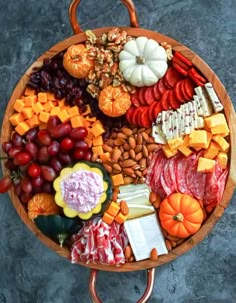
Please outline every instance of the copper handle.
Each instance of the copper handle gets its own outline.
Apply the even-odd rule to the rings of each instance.
[[[72,0],[70,5],[69,8],[69,18],[74,34],[78,34],[83,32],[83,31],[80,26],[80,25],[77,20],[77,8],[80,2],[80,0]],[[131,1],[133,0],[121,0],[128,10],[130,18],[130,26],[133,27],[139,27],[139,25],[135,7],[133,2]]]
[[[143,303],[147,302],[151,295],[153,290],[155,274],[155,268],[152,268],[147,270],[147,281],[146,288],[143,295],[142,296],[137,302],[138,303]],[[98,295],[96,290],[96,286],[97,270],[93,269],[92,269],[90,273],[89,286],[89,291],[91,299],[93,303],[102,303],[102,302]]]

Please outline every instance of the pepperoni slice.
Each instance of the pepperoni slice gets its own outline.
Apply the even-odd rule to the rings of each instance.
[[[180,87],[180,89],[185,101],[190,101],[190,99],[189,99],[188,95],[185,90],[185,81],[182,81]]]
[[[131,95],[131,101],[134,106],[137,107],[141,106],[141,105],[138,98],[138,92],[137,89],[135,93]]]
[[[177,51],[174,52],[174,57],[178,58],[180,60],[184,63],[190,66],[190,67],[193,66],[192,62],[180,53]]]
[[[175,98],[174,92],[172,89],[169,94],[169,103],[171,108],[174,109],[178,109],[180,106],[181,105],[179,101],[177,101],[176,96]]]
[[[147,128],[151,127],[151,121],[149,119],[148,112],[149,110],[149,106],[146,106],[143,110],[140,115],[140,126],[143,127]]]
[[[188,71],[187,71],[180,66],[180,65],[175,62],[172,62],[172,66],[181,74],[184,76],[187,76],[188,75]]]
[[[176,84],[176,85],[173,90],[174,91],[174,95],[177,101],[181,103],[184,103],[185,101],[185,100],[180,88],[181,84],[183,81],[184,80],[180,81]]]
[[[152,87],[146,87],[144,95],[144,98],[147,105],[149,105],[155,101],[155,96],[154,96]]]
[[[175,56],[172,58],[172,61],[179,65],[180,66],[185,70],[188,71],[190,68],[191,67],[179,59]]]
[[[156,105],[158,102],[154,101],[149,107],[148,113],[149,119],[152,123],[153,122],[155,121],[154,109]]]
[[[132,106],[127,110],[126,115],[126,120],[127,120],[129,124],[134,124],[132,120],[134,111],[135,109],[136,108]]]
[[[197,79],[203,83],[206,83],[206,79],[199,74],[197,70],[193,67],[189,70],[189,74],[190,73]]]
[[[161,101],[162,108],[165,110],[169,110],[170,106],[169,101],[169,95],[171,90],[166,90],[162,97],[160,103]]]
[[[193,98],[194,92],[194,85],[195,87],[194,83],[191,78],[187,77],[189,78],[186,78],[184,82],[185,82],[184,88],[185,88],[186,95],[188,96],[188,100],[191,100]]]
[[[188,74],[189,76],[194,82],[197,86],[204,86],[204,83],[194,76],[194,75],[191,71],[191,69]]]
[[[173,88],[176,84],[176,83],[180,81],[183,77],[175,68],[171,66],[167,71],[164,77],[164,80],[167,85],[169,88]]]
[[[166,91],[167,90],[169,89],[165,86],[164,81],[164,79],[162,78],[157,82],[158,88],[158,89],[160,93],[161,97]]]
[[[140,106],[140,107],[134,109],[133,116],[134,117],[130,120],[133,122],[132,124],[139,126],[139,116],[140,116],[139,112],[143,110],[144,106]]]
[[[138,99],[140,104],[142,105],[146,105],[145,97],[145,93],[146,87],[141,87],[140,89],[139,87],[138,94]]]
[[[153,86],[153,93],[156,100],[160,100],[161,99],[161,95],[158,89],[158,82],[154,85]]]
[[[154,121],[155,121],[158,115],[163,109],[161,103],[162,102],[157,102],[157,103],[154,108],[154,114],[153,112],[154,117]]]

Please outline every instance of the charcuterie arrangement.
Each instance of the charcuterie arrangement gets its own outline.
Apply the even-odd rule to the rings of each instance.
[[[74,44],[51,58],[45,58],[41,66],[33,70],[21,96],[14,101],[12,115],[8,118],[13,130],[8,142],[2,142],[4,164],[8,172],[0,181],[0,193],[7,192],[11,187],[31,220],[46,236],[70,250],[71,263],[81,262],[120,266],[125,263],[149,259],[156,261],[160,255],[168,253],[198,231],[217,205],[221,202],[229,170],[230,131],[224,112],[224,108],[213,86],[183,53],[172,50],[171,45],[143,37],[133,38],[120,28],[113,28],[98,38],[92,31],[86,31],[87,40],[83,43]]]

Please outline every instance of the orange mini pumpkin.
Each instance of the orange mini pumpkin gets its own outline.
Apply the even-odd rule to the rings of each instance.
[[[111,85],[102,90],[100,94],[98,104],[101,111],[108,116],[113,117],[118,117],[124,115],[131,105],[131,101],[130,96],[127,92],[124,92],[122,88],[120,86],[116,87],[114,87]]]
[[[28,214],[29,218],[33,220],[34,219],[39,215],[44,215],[59,214],[60,212],[60,208],[55,202],[54,196],[50,194],[44,193],[36,193],[28,203]]]
[[[69,47],[64,55],[63,60],[63,65],[67,72],[72,76],[79,79],[87,77],[89,73],[94,67],[94,60],[89,59],[88,56],[88,51],[84,45],[82,44],[78,44],[76,45],[72,45]]]
[[[200,204],[198,200],[195,199],[191,196],[187,194],[175,193],[169,196],[161,202],[159,215],[162,227],[171,235],[176,236],[180,238],[185,238],[197,232],[200,228],[204,218],[204,213]]]

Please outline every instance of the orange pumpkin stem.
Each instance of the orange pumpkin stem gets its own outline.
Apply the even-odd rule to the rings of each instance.
[[[177,214],[173,216],[173,220],[175,220],[181,222],[184,220],[184,217],[182,213],[177,213]]]

